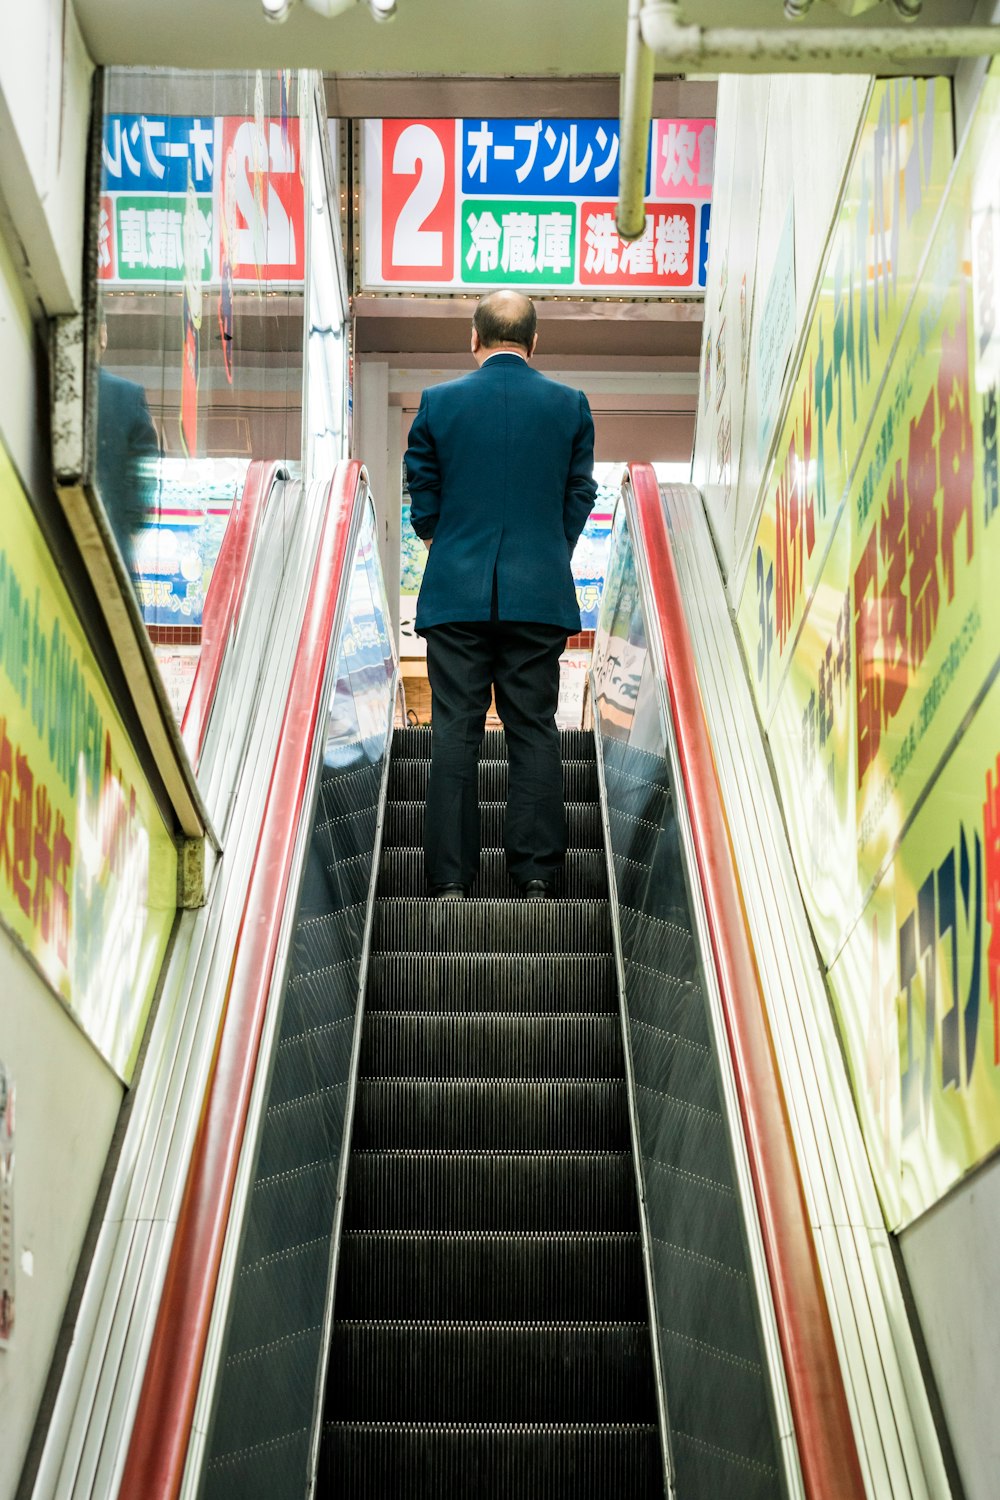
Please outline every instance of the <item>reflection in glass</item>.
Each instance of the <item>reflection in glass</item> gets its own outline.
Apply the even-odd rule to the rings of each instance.
[[[201,647],[202,612],[220,547],[253,460],[282,462],[294,478],[303,459],[303,406],[322,416],[321,443],[310,433],[310,454],[328,478],[343,452],[344,347],[343,307],[315,97],[316,74],[305,72],[188,72],[112,68],[104,71],[100,190],[95,270],[98,294],[97,409],[94,479],[178,718],[182,718]],[[323,330],[323,355],[303,362],[308,298],[310,323]],[[307,235],[314,268],[306,278]],[[318,390],[304,394],[306,374]]]

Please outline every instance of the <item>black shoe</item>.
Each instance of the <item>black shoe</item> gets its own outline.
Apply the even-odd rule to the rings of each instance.
[[[551,882],[540,879],[533,879],[525,882],[521,885],[521,894],[527,901],[543,901],[551,897],[553,889]]]
[[[464,885],[456,883],[449,883],[430,887],[430,894],[434,899],[456,901],[465,899],[468,893],[467,889]]]

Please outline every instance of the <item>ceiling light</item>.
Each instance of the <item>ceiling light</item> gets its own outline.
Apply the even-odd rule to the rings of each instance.
[[[369,0],[369,7],[375,21],[384,22],[393,19],[396,13],[397,5],[397,0]]]
[[[262,9],[267,20],[278,23],[284,22],[288,17],[294,0],[261,0]]]

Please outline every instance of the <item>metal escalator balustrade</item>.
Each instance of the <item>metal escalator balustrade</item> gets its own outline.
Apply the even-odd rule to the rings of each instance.
[[[651,1496],[664,1492],[657,1415],[592,735],[563,734],[571,845],[556,900],[530,904],[518,898],[502,864],[501,828],[507,771],[503,734],[488,733],[479,770],[485,857],[471,900],[443,904],[424,897],[421,802],[430,756],[429,730],[395,731],[365,1009],[329,1368],[319,1495],[357,1495]]]
[[[626,476],[615,522],[591,679],[614,864],[619,963],[658,1355],[673,1483],[679,1497],[805,1495],[811,1500],[860,1500],[865,1492],[850,1413],[733,860],[659,488],[649,465],[633,465]],[[717,1101],[713,1107],[700,1057],[712,1057]],[[686,975],[677,955],[689,939],[692,962]],[[693,1004],[696,981],[704,994]]]

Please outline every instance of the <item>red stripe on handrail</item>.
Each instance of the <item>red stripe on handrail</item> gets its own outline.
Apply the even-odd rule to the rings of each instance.
[[[278,462],[253,461],[248,468],[241,497],[231,510],[203,606],[199,659],[182,720],[181,733],[193,766],[197,770],[227,644],[242,607],[244,591],[261,519],[273,488],[284,469]]]
[[[338,597],[344,582],[351,517],[361,476],[360,463],[339,464],[328,493],[327,508],[297,651],[260,834],[237,940],[210,1076],[170,1255],[119,1492],[123,1500],[174,1500],[180,1489],[258,1055],[299,824],[307,794],[311,753],[323,707],[323,688]]]
[[[806,1494],[812,1500],[865,1500],[864,1482],[779,1073],[702,704],[693,654],[658,483],[650,465],[630,465],[635,512],[660,626],[665,674],[733,1065]]]

